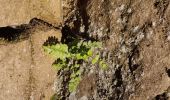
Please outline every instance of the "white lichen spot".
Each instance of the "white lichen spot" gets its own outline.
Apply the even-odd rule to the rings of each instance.
[[[117,55],[118,59],[122,58],[122,56],[119,52]]]
[[[170,31],[168,32],[167,33],[167,40],[170,41]]]
[[[130,39],[126,41],[125,40],[126,44],[131,45],[131,43],[132,43],[136,40],[134,38],[130,38]]]
[[[98,30],[97,33],[99,38],[103,37],[101,36],[103,35],[101,30]]]
[[[145,33],[141,32],[137,35],[137,39],[135,41],[135,45],[136,45],[144,38],[144,34]]]
[[[147,96],[147,100],[150,100],[152,98],[149,96]]]
[[[169,37],[168,35],[167,40],[170,41],[170,36]]]
[[[117,18],[119,19],[115,22],[120,23],[122,22],[121,18]]]
[[[100,31],[104,30],[104,27],[102,27],[101,26]]]
[[[77,19],[77,17],[75,15],[73,18],[73,21],[76,21]]]
[[[94,68],[91,68],[91,69],[88,75],[89,77],[93,72],[94,74]]]
[[[152,22],[152,26],[155,27],[156,27],[156,22]]]
[[[34,92],[31,92],[31,94],[29,98],[30,100],[34,100]]]
[[[113,41],[114,37],[114,34],[116,33],[114,33],[110,35],[110,37]]]
[[[127,51],[126,46],[122,46],[121,48],[121,52],[126,53]]]
[[[135,33],[139,30],[139,26],[135,26],[137,27],[134,27],[133,32]]]
[[[98,9],[100,9],[100,6],[98,6]]]
[[[170,97],[170,93],[168,91],[167,96]]]
[[[148,34],[147,32],[146,38],[149,39],[150,39],[153,33],[153,30],[151,30]]]
[[[118,12],[119,10],[119,8],[117,8],[116,7],[115,12]]]
[[[111,15],[113,11],[111,10],[109,12]]]
[[[123,40],[122,36],[119,36],[119,40],[121,44],[122,43],[124,39]]]
[[[74,92],[72,92],[69,97],[69,100],[75,100],[76,96],[75,97],[76,93]]]
[[[143,89],[145,89],[145,86],[143,85],[140,87]]]
[[[123,3],[119,8],[120,12],[121,11],[125,9],[125,5]]]
[[[85,26],[83,24],[80,28],[80,32],[83,32],[81,33],[85,32]]]
[[[130,7],[127,11],[128,13],[132,13],[132,9]]]
[[[123,25],[124,24],[127,22],[127,18],[125,16],[122,21]]]
[[[142,76],[144,76],[145,75],[143,71],[141,75]]]
[[[79,99],[81,100],[88,100],[87,96],[84,96]]]

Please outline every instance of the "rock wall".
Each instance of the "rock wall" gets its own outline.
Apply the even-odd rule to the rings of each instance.
[[[59,0],[4,0],[0,0],[0,15],[1,13],[0,20],[0,27],[13,25],[28,24],[31,19],[36,17],[37,18],[41,19],[50,23],[56,25],[60,22],[61,22],[62,18],[61,7],[61,1]]]
[[[99,69],[98,66],[93,66],[89,63],[84,63],[80,68],[84,70],[84,74],[76,92],[70,93],[67,86],[68,84],[66,79],[57,79],[55,83],[56,89],[56,93],[58,93],[63,100],[152,100],[161,100],[159,99],[169,100],[170,72],[170,28],[169,24],[170,20],[170,0],[144,0],[146,1],[138,0],[62,0],[62,10],[60,7],[61,1],[57,0],[9,0],[0,0],[0,11],[1,15],[0,20],[0,38],[9,42],[0,44],[0,67],[2,67],[1,73],[0,90],[0,97],[2,100],[9,99],[34,99],[50,98],[48,94],[51,94],[51,89],[53,81],[53,77],[56,73],[51,71],[49,67],[52,63],[51,59],[45,57],[42,50],[41,46],[48,36],[60,34],[54,26],[59,25],[60,22],[63,22],[62,32],[78,34],[82,34],[84,36],[89,36],[101,41],[104,43],[104,49],[100,53],[107,63],[109,69],[105,70]],[[47,22],[42,24],[32,23],[35,17]],[[68,73],[61,72],[65,77]]]
[[[48,38],[54,40],[56,36],[59,40],[61,36],[61,32],[59,29],[58,25],[60,25],[62,21],[61,6],[61,0],[0,0],[0,68],[1,66],[0,75],[0,100],[49,100],[54,93],[53,86],[54,81],[56,77],[56,72],[52,69],[51,65],[55,59],[50,59],[45,53],[42,47],[44,43]]]
[[[103,51],[109,56],[107,57],[112,57],[112,61],[109,67],[109,71],[93,70],[92,71],[89,67],[91,66],[86,66],[87,70],[89,68],[91,70],[84,77],[76,93],[71,93],[69,98],[73,98],[73,100],[80,99],[84,100],[88,99],[89,100],[93,99],[94,100],[135,100],[152,100],[150,99],[160,100],[161,98],[168,99],[168,94],[167,90],[170,85],[169,71],[170,65],[170,29],[169,25],[170,19],[170,11],[169,0],[144,0],[146,1],[138,0],[63,0],[63,12],[65,25],[69,26],[71,30],[75,33],[87,34],[90,36],[102,41],[105,45],[106,50]]]
[[[60,41],[61,36],[61,32],[57,29],[46,22],[42,20],[36,18],[31,20],[32,21],[28,24],[24,24],[16,26],[12,26],[2,27],[0,29],[0,68],[1,66],[0,75],[0,100],[49,100],[51,97],[55,92],[53,88],[54,86],[54,81],[56,77],[56,72],[52,69],[51,64],[53,63],[54,59],[50,59],[50,57],[46,55],[42,46],[46,40],[52,38],[52,40],[57,39],[52,37],[56,36]]]

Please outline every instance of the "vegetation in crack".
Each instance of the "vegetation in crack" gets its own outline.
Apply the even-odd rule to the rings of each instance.
[[[46,52],[56,59],[57,60],[53,63],[53,67],[58,71],[63,70],[61,69],[68,70],[71,72],[69,84],[69,91],[71,92],[75,91],[77,86],[79,83],[81,79],[81,70],[79,70],[81,65],[83,61],[86,62],[88,62],[90,58],[92,62],[92,64],[96,64],[98,62],[102,69],[106,69],[107,67],[106,63],[102,60],[100,58],[100,54],[97,53],[97,54],[94,53],[96,49],[100,49],[102,46],[101,42],[97,42],[78,40],[76,40],[68,44],[58,43],[54,45],[44,46],[43,47],[45,51]]]
[[[70,93],[75,91],[81,79],[81,77],[83,72],[84,71],[80,68],[84,61],[89,63],[89,62],[93,65],[98,64],[101,69],[106,70],[108,67],[104,59],[102,59],[102,58],[99,51],[102,49],[102,42],[92,40],[83,38],[80,36],[72,33],[70,34],[68,30],[64,30],[64,34],[63,35],[60,43],[58,40],[53,38],[55,37],[49,37],[47,41],[44,43],[43,48],[45,52],[49,54],[54,58],[56,59],[52,65],[54,69],[56,69],[58,73],[59,73],[64,70],[69,72],[68,89]],[[53,40],[55,42],[50,42]],[[68,32],[67,35],[65,32]]]

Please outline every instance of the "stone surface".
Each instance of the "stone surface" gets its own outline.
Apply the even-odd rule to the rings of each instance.
[[[34,32],[32,36],[32,41],[33,47],[32,45],[33,51],[33,56],[32,54],[33,60],[33,64],[31,69],[33,76],[35,80],[34,81],[34,88],[32,92],[33,94],[34,100],[39,100],[43,99],[45,100],[49,100],[51,96],[55,93],[54,85],[54,81],[56,77],[56,73],[55,69],[52,68],[52,63],[53,63],[55,59],[50,58],[50,56],[45,53],[42,47],[42,44],[46,41],[49,36],[54,36],[60,38],[61,36],[61,35],[60,31],[56,31],[56,30],[51,29],[47,31],[40,31],[42,30],[36,31]]]
[[[49,100],[54,93],[53,84],[56,76],[56,72],[52,69],[51,65],[55,59],[50,59],[44,52],[42,47],[43,43],[47,40],[49,36],[54,36],[60,38],[62,33],[54,27],[59,25],[62,21],[61,8],[61,1],[59,0],[5,0],[0,0],[0,41],[0,57],[0,68],[1,66],[0,75],[0,100]]]
[[[138,0],[69,0],[64,0],[64,21],[71,29],[75,33],[89,34],[89,35],[102,41],[105,43],[105,47],[110,51],[114,52],[112,56],[114,60],[112,65],[109,70],[105,72],[99,71],[93,71],[96,75],[96,88],[92,94],[91,92],[81,95],[82,97],[88,95],[88,98],[92,98],[95,100],[101,99],[100,100],[110,99],[113,100],[151,100],[153,99],[158,100],[162,100],[160,94],[164,94],[167,89],[170,85],[170,79],[166,70],[166,69],[170,69],[170,56],[169,49],[170,51],[169,33],[170,29],[169,25],[170,17],[170,9],[169,0],[144,0],[146,1]],[[88,89],[91,83],[85,83],[76,90],[80,90],[85,88]],[[84,27],[84,32],[79,31]],[[84,91],[80,92],[77,94],[83,94]],[[92,66],[84,67],[87,69]],[[86,79],[86,76],[82,80]],[[165,98],[166,96],[162,97]]]
[[[1,66],[0,75],[0,100],[49,100],[54,93],[55,93],[53,88],[54,86],[54,82],[56,75],[56,73],[54,69],[52,69],[51,65],[55,59],[51,59],[48,55],[46,55],[42,47],[44,42],[48,39],[49,36],[54,36],[58,38],[59,40],[61,37],[61,32],[58,30],[52,27],[50,27],[42,23],[38,24],[31,28],[27,29],[27,33],[31,35],[27,35],[27,39],[13,41],[0,43],[0,68]],[[26,33],[21,33],[24,34]]]
[[[53,3],[53,0],[23,0],[19,2],[16,0],[0,0],[1,15],[0,20],[1,21],[0,26],[16,25],[27,23],[34,17],[37,17],[55,25],[57,16],[63,16],[64,25],[66,25],[66,29],[65,32],[77,34],[86,34],[103,42],[105,49],[100,53],[105,56],[106,61],[109,66],[108,70],[99,69],[98,66],[92,66],[89,64],[84,63],[80,69],[85,69],[84,74],[76,92],[69,93],[67,87],[68,83],[67,78],[68,74],[61,72],[64,77],[59,77],[55,82],[56,85],[55,90],[64,100],[70,99],[77,100],[81,99],[90,100],[166,100],[170,99],[169,93],[170,81],[170,43],[169,39],[170,35],[170,0],[144,0],[146,1],[138,0],[63,0],[63,14],[55,12],[55,4],[61,4],[59,3]],[[28,40],[20,41],[15,44],[11,43],[7,43],[6,45],[0,45],[0,66],[3,70],[0,70],[0,99],[4,100],[9,99],[20,99],[40,99],[44,98],[48,100],[52,92],[52,83],[54,82],[55,74],[49,67],[53,60],[48,58],[43,52],[41,46],[46,37],[47,39],[46,33],[50,35],[51,33],[56,35],[56,30],[45,28],[46,26],[39,27],[35,26],[31,36]],[[25,54],[22,48],[27,48]],[[22,70],[16,70],[17,67]]]
[[[62,17],[61,10],[61,1],[59,0],[0,0],[0,15],[1,13],[0,20],[0,27],[5,26],[16,25],[25,24],[29,23],[29,22],[31,19],[36,17],[44,20],[55,25],[61,22]]]
[[[15,44],[4,45],[0,45],[0,68],[1,66],[0,75],[0,99],[3,100],[13,100],[17,99],[18,100],[24,100],[29,97],[28,96],[26,92],[29,92],[25,89],[27,89],[27,84],[29,84],[29,70],[32,62],[31,59],[31,51],[30,47],[31,45],[29,41],[25,41]]]

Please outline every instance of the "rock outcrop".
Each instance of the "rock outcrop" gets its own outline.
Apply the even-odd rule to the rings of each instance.
[[[52,64],[54,59],[50,59],[45,53],[42,47],[44,43],[49,37],[53,37],[54,36],[60,39],[61,35],[61,31],[44,23],[42,23],[42,20],[34,19],[33,21],[32,19],[32,24],[25,25],[23,26],[28,26],[24,29],[24,28],[20,26],[15,26],[18,28],[14,28],[10,27],[12,31],[8,31],[9,29],[10,28],[0,29],[0,33],[2,37],[4,35],[2,35],[5,31],[8,37],[4,36],[3,43],[1,40],[0,47],[0,68],[1,66],[0,75],[0,79],[1,77],[0,84],[0,99],[3,100],[16,100],[14,99],[21,100],[40,100],[44,99],[47,100],[51,98],[51,97],[54,93],[54,81],[56,77],[56,73],[54,69],[52,69],[51,64]],[[23,30],[25,31],[15,31],[13,30]],[[16,34],[17,35],[12,35],[12,34]],[[10,37],[13,36],[12,38]]]
[[[167,71],[170,67],[170,29],[169,25],[170,17],[170,11],[169,0],[147,0],[143,1],[139,0],[68,0],[64,0],[63,12],[65,25],[69,26],[73,33],[78,34],[76,33],[86,34],[99,40],[105,42],[105,49],[104,54],[110,58],[106,58],[108,62],[109,66],[109,70],[105,71],[99,70],[97,67],[93,68],[89,68],[93,66],[85,66],[85,69],[90,69],[81,81],[76,93],[71,93],[69,98],[68,95],[64,95],[65,99],[71,98],[74,100],[126,100],[149,100],[153,99],[160,100],[162,98],[162,94],[168,92],[165,92],[170,85],[170,80]],[[167,94],[165,98],[169,98]],[[112,58],[111,61],[108,59]]]
[[[53,24],[55,25],[59,24],[60,21],[61,23],[62,18],[61,5],[61,1],[59,0],[4,0],[0,0],[0,15],[1,13],[0,20],[0,27],[6,26],[17,25],[24,24],[28,24],[31,19],[36,17],[37,18],[38,18]]]
[[[61,0],[0,0],[0,58],[0,68],[1,66],[0,75],[0,99],[3,100],[43,100],[41,99],[49,100],[54,93],[53,86],[54,81],[56,76],[56,72],[52,69],[51,65],[53,60],[48,57],[45,53],[42,48],[43,44],[49,36],[54,36],[59,38],[61,37],[61,33],[56,26],[60,25],[62,21],[61,4]]]
[[[38,100],[44,98],[49,100],[48,93],[51,95],[51,89],[54,77],[57,74],[49,69],[53,61],[44,55],[41,47],[49,35],[50,36],[62,37],[55,33],[61,33],[56,30],[56,26],[63,22],[62,33],[65,34],[78,34],[84,36],[88,36],[96,40],[102,41],[104,45],[102,50],[99,51],[102,57],[106,62],[108,66],[108,70],[103,70],[96,66],[92,65],[90,61],[83,63],[80,69],[84,71],[80,82],[75,92],[69,92],[68,87],[68,75],[67,71],[61,71],[54,83],[55,85],[55,92],[54,97],[58,97],[62,100],[166,100],[170,99],[170,93],[169,89],[170,85],[170,27],[169,23],[170,21],[170,0],[87,0],[62,0],[62,5],[60,5],[61,1],[57,0],[20,0],[20,3],[16,0],[0,0],[0,11],[1,15],[0,20],[0,37],[3,41],[0,46],[0,67],[3,67],[0,71],[0,95],[0,99],[4,100],[9,99],[34,99]],[[34,17],[41,19],[40,23],[34,20]],[[44,24],[40,24],[43,19]]]

